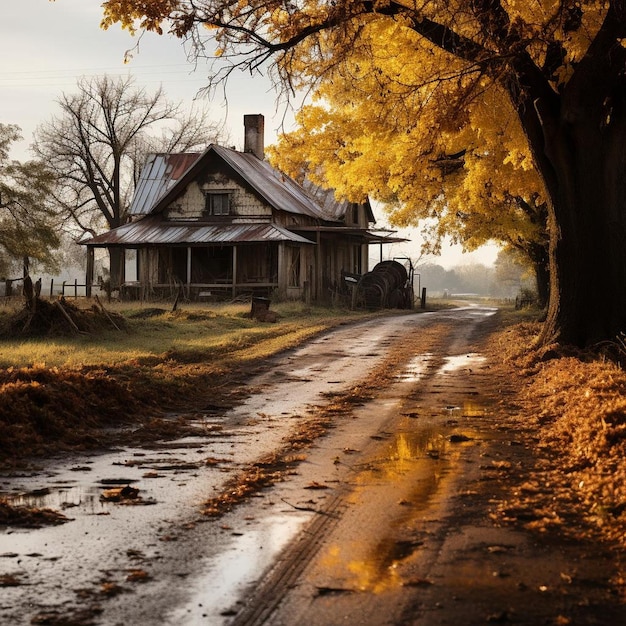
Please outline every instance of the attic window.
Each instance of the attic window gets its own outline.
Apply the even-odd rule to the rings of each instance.
[[[229,215],[230,211],[230,192],[205,192],[205,203],[204,216],[222,216]]]

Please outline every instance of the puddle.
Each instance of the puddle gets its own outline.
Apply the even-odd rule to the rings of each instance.
[[[462,410],[462,417],[484,417],[487,413],[487,409],[481,404],[474,401],[468,400],[464,402]]]
[[[429,353],[425,353],[417,356],[408,362],[403,371],[399,374],[395,376],[395,379],[401,382],[416,382],[422,379],[427,369],[433,358],[433,355]]]
[[[186,604],[172,611],[165,616],[164,623],[191,626],[202,623],[218,626],[230,620],[237,609],[236,604],[241,601],[242,592],[245,588],[258,579],[260,574],[270,566],[277,555],[299,531],[311,516],[300,513],[274,516],[256,520],[255,526],[244,530],[240,536],[233,538],[232,544],[222,551],[216,558],[211,560],[208,568],[194,577],[194,581]]]
[[[414,517],[427,509],[430,501],[440,493],[440,484],[450,471],[450,450],[456,446],[449,441],[450,429],[442,425],[433,425],[396,433],[374,458],[354,477],[355,488],[349,498],[351,506],[343,517],[354,515],[355,521],[346,525],[356,527],[360,524],[369,527],[369,536],[379,537],[375,543],[360,541],[352,534],[328,546],[320,556],[321,579],[335,592],[358,592],[365,591],[376,594],[402,585],[403,581],[397,568],[398,563],[410,557],[422,544],[417,541],[397,541]],[[395,511],[391,526],[388,516],[390,509]]]
[[[421,519],[431,504],[446,491],[442,486],[463,446],[476,444],[480,437],[473,429],[459,428],[438,421],[416,427],[416,422],[405,416],[405,425],[411,424],[413,428],[396,432],[377,455],[364,466],[354,480],[355,488],[349,499],[351,507],[344,515],[344,525],[348,529],[340,541],[329,544],[320,556],[320,580],[324,582],[319,593],[340,593],[367,592],[377,594],[406,585],[400,565],[421,550],[422,542],[406,534],[415,519]],[[369,527],[369,535],[380,538],[374,543],[359,541],[350,528],[356,528],[360,524]],[[391,509],[395,511],[391,522],[388,514]],[[354,515],[354,522],[346,521],[350,515]]]
[[[485,361],[487,359],[483,355],[475,353],[466,354],[446,357],[445,362],[440,371],[442,373],[449,373],[463,369],[475,367]]]
[[[365,483],[373,477],[378,479],[393,480],[415,470],[419,463],[425,459],[443,459],[462,443],[471,443],[481,437],[474,429],[466,428],[454,421],[453,423],[433,424],[413,429],[400,431],[393,435],[386,446],[381,449],[381,453],[368,463],[359,480]],[[407,421],[412,419],[407,417]]]
[[[88,514],[97,514],[106,510],[106,505],[100,502],[100,496],[106,485],[89,485],[80,483],[76,484],[55,485],[42,491],[46,493],[33,492],[7,496],[8,501],[15,506],[23,506],[39,508],[50,508],[63,511],[71,508],[80,507]]]

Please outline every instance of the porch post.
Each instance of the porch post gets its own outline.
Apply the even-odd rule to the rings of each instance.
[[[278,245],[278,290],[282,297],[286,296],[288,283],[288,271],[286,249],[286,243],[281,241]]]
[[[232,296],[233,300],[236,296],[237,278],[237,246],[233,244],[232,253]]]
[[[119,288],[120,300],[122,296],[122,288],[126,280],[126,249],[122,247],[120,255],[119,282]]]
[[[322,289],[322,261],[321,238],[321,231],[317,231],[316,242],[316,273],[315,282],[316,288],[315,299],[319,301],[321,299]]]
[[[140,248],[138,251],[138,259],[137,276],[140,286],[140,300],[143,301],[147,299],[147,295],[152,289],[152,284],[150,272],[150,251],[146,248]]]
[[[187,265],[186,280],[186,284],[188,287],[191,283],[192,260],[192,248],[188,246],[187,251]]]
[[[87,249],[86,274],[85,280],[86,290],[86,296],[91,298],[92,292],[92,287],[94,276],[94,265],[95,251],[93,247],[89,246]]]

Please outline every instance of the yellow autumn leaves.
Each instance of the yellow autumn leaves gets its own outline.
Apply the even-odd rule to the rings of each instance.
[[[123,28],[133,33],[139,30],[153,31],[163,35],[162,23],[170,17],[180,4],[179,0],[107,0],[102,5],[104,14],[101,26],[105,30],[117,22]]]
[[[517,117],[504,91],[478,68],[447,55],[400,24],[370,19],[361,26],[358,43],[340,65],[325,75],[315,94],[315,102],[297,114],[298,130],[283,136],[276,147],[269,149],[271,161],[297,178],[305,173],[317,183],[334,188],[339,195],[358,202],[368,195],[388,205],[395,223],[404,226],[426,218],[438,219],[437,237],[447,233],[472,248],[492,238],[506,241],[510,234],[526,240],[542,237],[537,224],[533,224],[512,199],[520,197],[539,203],[545,200],[542,183],[536,171]]]

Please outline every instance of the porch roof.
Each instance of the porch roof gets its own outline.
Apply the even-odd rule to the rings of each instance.
[[[298,226],[293,229],[299,232],[339,233],[348,236],[353,236],[361,238],[364,243],[382,243],[401,243],[411,241],[405,237],[397,236],[395,230],[383,229],[364,229],[356,227],[330,226]]]
[[[186,245],[193,246],[211,244],[224,245],[244,243],[291,242],[305,244],[315,243],[278,225],[269,223],[257,224],[219,224],[167,222],[157,217],[150,216],[117,228],[82,242],[85,246],[100,247],[116,247],[171,246]]]

